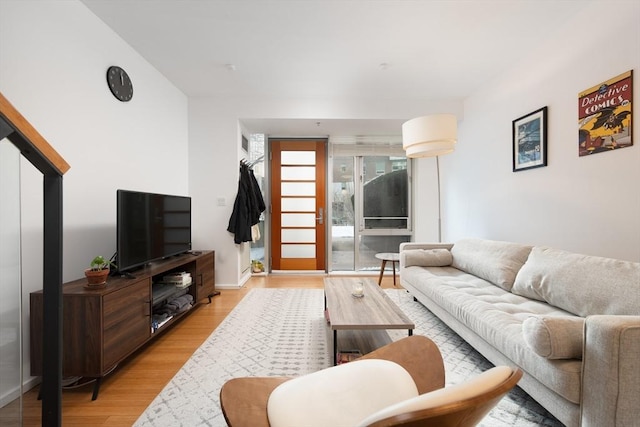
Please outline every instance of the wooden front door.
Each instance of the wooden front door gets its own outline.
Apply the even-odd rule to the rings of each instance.
[[[326,153],[327,141],[314,139],[275,139],[269,141],[271,149],[271,256],[271,270],[326,270]]]

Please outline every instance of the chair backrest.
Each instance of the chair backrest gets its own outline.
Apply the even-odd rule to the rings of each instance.
[[[402,426],[407,427],[467,427],[477,425],[496,404],[515,386],[522,376],[522,370],[504,366],[493,368],[462,384],[446,387],[440,390],[424,394],[408,401],[402,402],[375,414],[363,421],[363,425],[370,427]]]
[[[359,360],[368,359],[380,359],[389,360],[397,363],[407,370],[412,377],[418,389],[419,395],[443,388],[445,385],[445,374],[444,363],[440,351],[435,343],[426,337],[421,335],[413,335],[401,339],[376,350],[361,357]]]

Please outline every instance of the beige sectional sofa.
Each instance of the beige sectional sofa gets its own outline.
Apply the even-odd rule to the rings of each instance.
[[[400,246],[400,279],[403,287],[494,364],[520,367],[525,372],[519,386],[566,425],[591,427],[640,426],[640,263],[583,255],[546,247],[530,246],[515,243],[475,239],[467,239],[451,244],[405,243]]]

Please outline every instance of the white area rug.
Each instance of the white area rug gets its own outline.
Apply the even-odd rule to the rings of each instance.
[[[244,298],[186,363],[133,425],[138,426],[226,426],[219,404],[219,390],[229,378],[248,376],[297,376],[330,366],[330,350],[327,340],[327,327],[323,315],[324,301],[322,289],[253,289]],[[427,336],[437,344],[445,361],[447,384],[459,383],[493,366],[405,291],[389,289],[388,294],[417,326],[413,333]],[[479,425],[487,427],[518,426],[563,426],[520,389],[515,388]],[[399,331],[392,331],[392,338],[397,339],[407,335]]]

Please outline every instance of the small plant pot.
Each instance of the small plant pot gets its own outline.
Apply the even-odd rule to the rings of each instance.
[[[253,273],[259,273],[264,272],[264,265],[262,262],[258,261],[252,261],[251,268]]]
[[[107,279],[110,271],[109,269],[97,270],[85,269],[85,275],[88,282],[88,286],[93,287],[102,287],[106,286]]]

